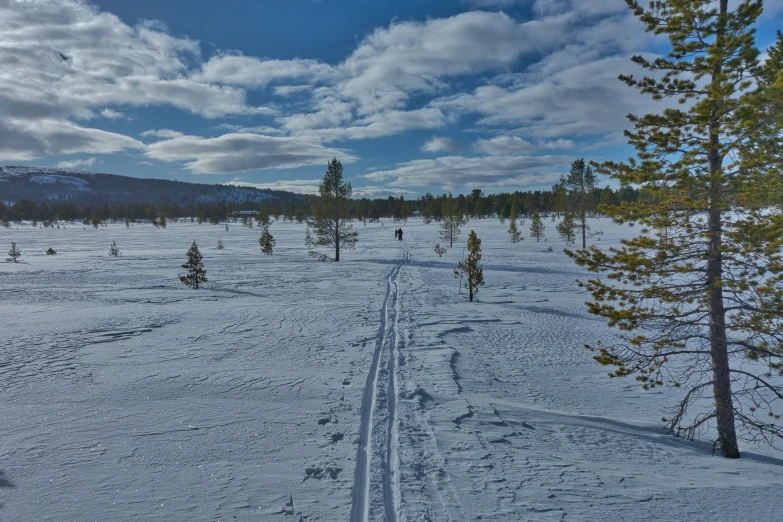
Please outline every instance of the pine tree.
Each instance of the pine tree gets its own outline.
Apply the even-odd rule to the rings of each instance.
[[[16,242],[11,241],[11,247],[8,253],[9,257],[8,256],[7,261],[17,263],[22,254],[21,250],[17,249]]]
[[[456,200],[449,194],[448,198],[443,204],[441,210],[442,218],[440,226],[441,228],[439,237],[445,241],[449,241],[450,248],[452,248],[454,240],[456,240],[461,232],[459,227],[466,224],[467,221],[462,213]]]
[[[577,226],[573,214],[569,212],[565,212],[564,216],[560,223],[556,225],[556,229],[559,235],[565,240],[567,244],[573,245],[576,241],[576,228]]]
[[[310,228],[309,223],[306,228],[305,240],[305,244],[308,248],[312,247],[314,243],[310,232]]]
[[[439,243],[436,243],[435,247],[434,248],[434,252],[439,256],[437,257],[442,257],[447,251],[446,247],[441,247]]]
[[[571,165],[571,169],[568,176],[561,176],[560,185],[566,189],[571,199],[571,206],[575,211],[578,218],[582,237],[582,248],[586,248],[586,239],[588,227],[586,223],[587,212],[594,209],[594,195],[597,178],[594,174],[591,167],[585,163],[583,158],[574,161]]]
[[[223,242],[222,244],[222,240],[218,240],[216,249],[217,248],[219,250],[223,250],[225,248]]]
[[[343,178],[343,167],[339,160],[334,157],[328,165],[327,171],[319,186],[319,197],[312,202],[313,219],[308,222],[317,238],[312,244],[318,246],[329,246],[334,248],[334,261],[338,262],[340,258],[340,252],[345,249],[354,249],[358,239],[358,232],[352,230],[352,225],[348,219],[348,214],[351,204],[352,188],[350,182],[345,182]]]
[[[477,236],[475,231],[471,230],[469,234],[467,245],[469,254],[467,258],[458,262],[458,267],[454,271],[455,278],[465,275],[465,288],[469,290],[469,301],[473,301],[474,294],[478,292],[478,287],[484,284],[483,273],[483,269],[480,263],[481,257],[481,241]]]
[[[264,254],[269,255],[273,254],[273,248],[276,242],[269,230],[269,225],[265,224],[263,227],[263,231],[258,241],[261,249]]]
[[[725,457],[739,458],[738,438],[769,441],[783,435],[780,419],[783,396],[783,257],[783,215],[773,207],[781,201],[783,150],[783,36],[761,65],[752,27],[762,10],[762,1],[744,0],[729,10],[728,1],[655,2],[650,9],[629,0],[629,5],[652,33],[668,35],[671,46],[668,56],[651,61],[636,55],[632,61],[655,73],[655,78],[620,77],[626,84],[655,99],[675,98],[681,106],[645,116],[628,116],[635,129],[625,132],[639,159],[624,163],[605,162],[598,170],[618,180],[622,186],[639,185],[646,197],[602,208],[616,223],[641,223],[640,235],[605,253],[595,247],[567,253],[591,271],[608,273],[608,279],[590,279],[584,284],[595,300],[587,308],[624,332],[618,344],[593,346],[598,363],[614,366],[613,377],[635,375],[645,389],[668,385],[684,388],[682,399],[665,421],[672,432],[692,436],[710,422],[716,423],[719,447]],[[691,412],[690,405],[711,396],[714,407]]]
[[[521,234],[518,229],[516,222],[516,218],[512,216],[511,219],[510,225],[508,229],[508,233],[513,244],[522,240]]]
[[[113,240],[108,252],[109,256],[115,257],[119,256],[121,252],[118,246],[117,245],[115,240]]]
[[[185,285],[194,289],[198,289],[201,283],[206,283],[208,281],[202,261],[203,257],[198,248],[197,244],[194,240],[187,253],[187,262],[180,266],[188,272],[184,275],[180,276],[180,281]]]
[[[540,242],[540,240],[544,235],[545,226],[543,223],[537,210],[534,210],[531,219],[530,233],[532,237],[536,238],[537,242]]]

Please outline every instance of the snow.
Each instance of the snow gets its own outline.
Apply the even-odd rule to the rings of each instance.
[[[257,244],[260,228],[172,223],[164,231],[146,225],[44,229],[24,225],[0,230],[2,253],[15,241],[23,253],[20,264],[0,263],[0,378],[4,394],[0,408],[0,520],[255,520],[274,521],[313,520],[506,521],[539,520],[774,520],[780,517],[776,497],[783,483],[783,454],[765,446],[742,446],[743,458],[734,462],[711,455],[711,433],[694,443],[668,436],[661,428],[662,408],[677,401],[676,390],[643,391],[633,379],[610,379],[582,345],[615,335],[601,320],[585,313],[587,296],[573,281],[587,275],[561,252],[563,245],[546,219],[548,241],[512,243],[497,220],[470,221],[456,245],[441,259],[432,252],[439,227],[412,220],[403,225],[405,241],[394,240],[395,223],[354,225],[361,235],[357,250],[343,253],[340,264],[319,262],[306,255],[303,225],[275,222],[270,228],[277,241],[273,256],[263,256]],[[481,237],[486,284],[470,304],[452,274],[471,228]],[[187,289],[177,281],[188,247],[195,238],[203,254],[209,282],[200,290]],[[605,248],[634,232],[597,219],[592,228],[606,232],[594,243]],[[113,239],[123,252],[116,260],[106,254]]]
[[[75,185],[77,189],[82,190],[88,189],[89,184],[86,180],[72,176],[52,175],[38,175],[30,177],[29,181],[42,185],[45,185],[59,183],[71,185]]]

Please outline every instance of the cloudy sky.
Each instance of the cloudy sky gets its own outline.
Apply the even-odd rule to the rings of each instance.
[[[486,192],[549,187],[576,156],[597,159],[624,157],[630,153],[622,138],[626,114],[649,112],[660,108],[615,79],[619,73],[636,72],[629,56],[665,52],[665,41],[647,34],[620,0],[0,0],[0,165],[57,166],[128,175],[213,183],[231,182],[306,192],[314,190],[331,156],[340,158],[357,195],[376,196],[482,189]],[[768,0],[757,38],[762,48],[772,43],[775,29],[783,26],[783,0]]]

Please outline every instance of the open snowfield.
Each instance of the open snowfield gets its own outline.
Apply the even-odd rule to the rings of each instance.
[[[309,521],[737,520],[780,520],[783,453],[766,447],[744,446],[739,462],[711,455],[710,433],[697,443],[669,437],[661,430],[662,407],[676,402],[676,391],[644,392],[633,379],[610,380],[581,345],[614,335],[602,321],[585,313],[586,295],[573,282],[586,274],[563,254],[552,223],[546,219],[548,242],[509,243],[505,226],[492,219],[469,222],[456,246],[440,259],[433,252],[439,225],[408,221],[402,243],[393,238],[395,223],[356,225],[359,245],[338,264],[319,262],[305,255],[304,225],[275,222],[270,228],[278,243],[273,256],[262,256],[257,241],[260,229],[179,223],[160,231],[149,225],[41,229],[24,226],[0,229],[2,258],[14,239],[23,253],[20,264],[0,263],[0,521],[199,521],[204,520]],[[452,275],[471,227],[482,239],[485,285],[471,304]],[[195,238],[203,254],[209,282],[200,290],[187,289],[178,280],[188,247]],[[633,233],[604,219],[591,222],[604,248]],[[113,239],[123,252],[116,260],[106,254]],[[519,228],[527,236],[529,221]]]

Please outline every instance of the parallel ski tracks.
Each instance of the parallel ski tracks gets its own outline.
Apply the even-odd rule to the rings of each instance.
[[[361,413],[360,432],[352,497],[351,522],[373,522],[377,521],[396,522],[399,498],[399,489],[397,473],[396,386],[395,380],[397,351],[398,293],[398,279],[401,268],[408,259],[408,251],[405,247],[402,260],[392,269],[387,278],[386,296],[380,311],[379,331],[374,353],[363,396]]]

